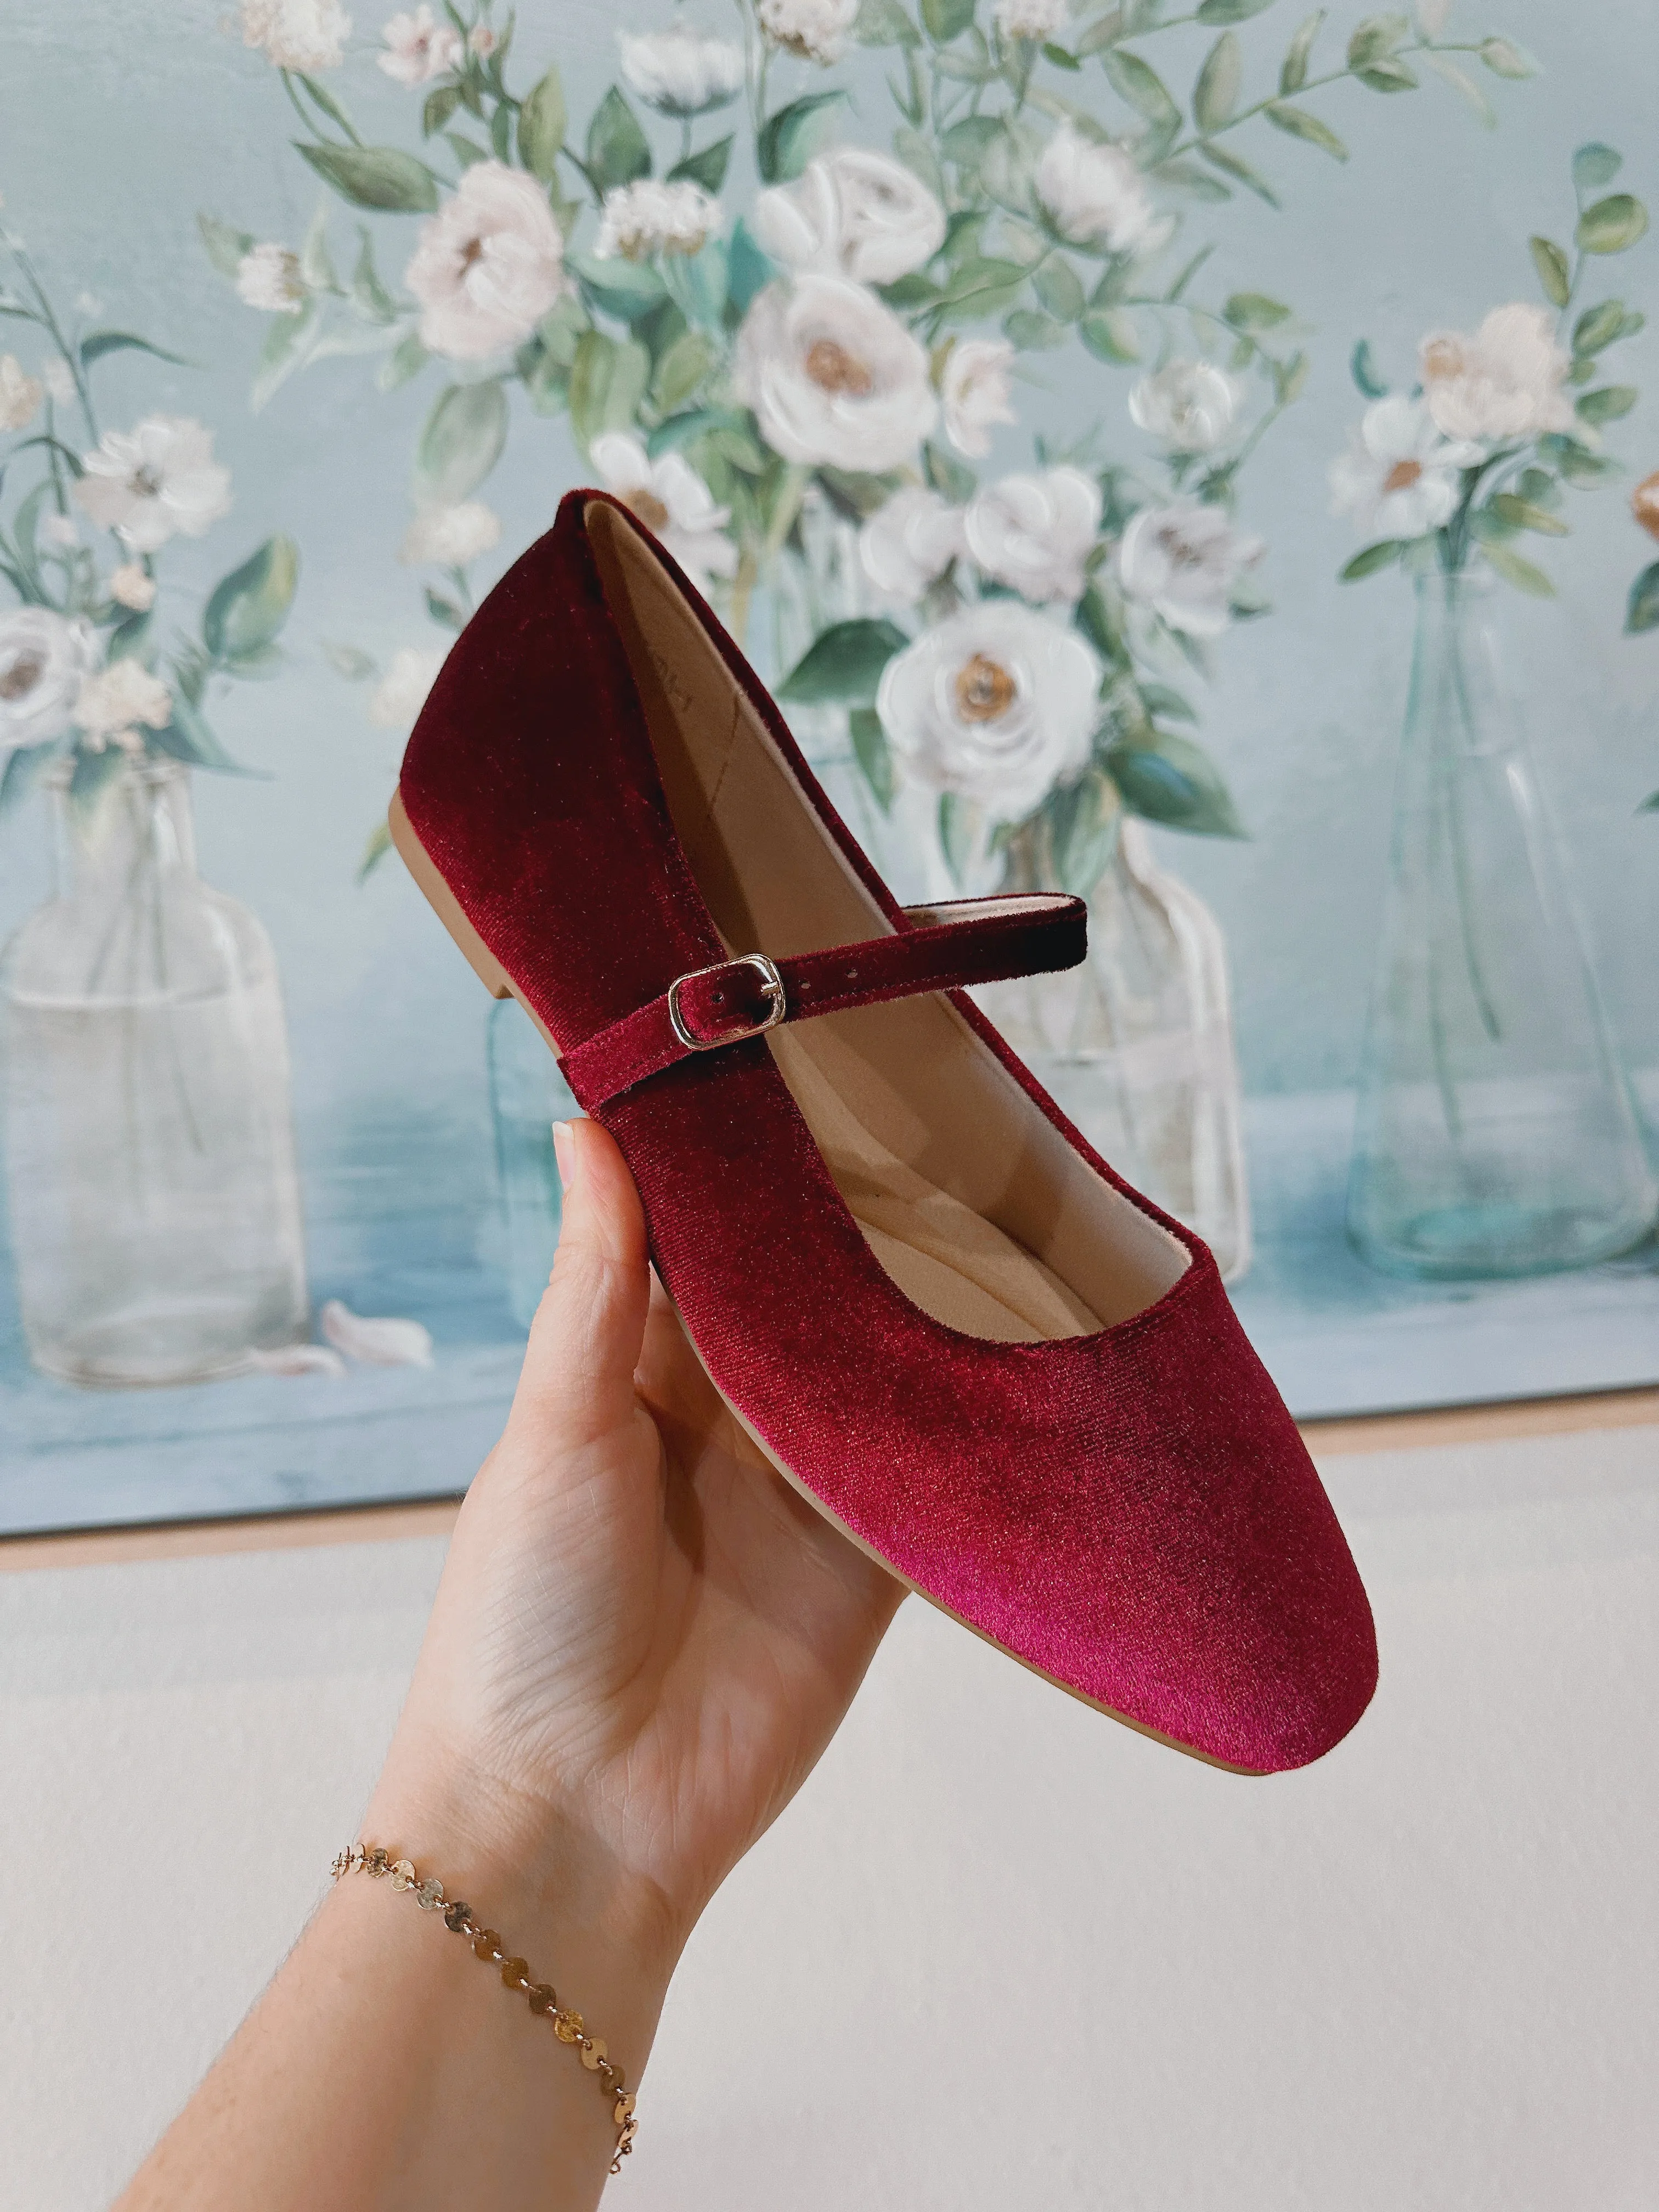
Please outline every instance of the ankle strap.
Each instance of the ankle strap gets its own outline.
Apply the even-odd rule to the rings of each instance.
[[[1087,909],[1082,899],[1066,895],[1018,894],[905,908],[903,929],[860,943],[773,960],[761,953],[746,954],[679,977],[663,995],[603,1030],[563,1055],[562,1072],[580,1104],[588,1112],[690,1055],[742,1042],[781,1024],[877,1001],[1076,966],[1085,955]]]

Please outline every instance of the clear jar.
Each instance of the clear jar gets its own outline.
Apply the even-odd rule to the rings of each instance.
[[[1586,1265],[1626,1250],[1646,1236],[1659,1209],[1659,1194],[1569,896],[1565,854],[1540,798],[1506,680],[1487,575],[1435,572],[1419,580],[1417,635],[1397,783],[1389,878],[1362,1069],[1347,1217],[1351,1239],[1367,1262],[1394,1275],[1451,1279],[1526,1276]]]
[[[29,1357],[41,1371],[76,1384],[114,1387],[181,1383],[237,1372],[252,1353],[304,1340],[309,1320],[285,1021],[273,948],[255,917],[197,876],[188,771],[179,764],[144,761],[123,766],[84,823],[70,807],[67,770],[52,785],[58,893],[22,923],[0,956],[0,1096],[18,1294]]]

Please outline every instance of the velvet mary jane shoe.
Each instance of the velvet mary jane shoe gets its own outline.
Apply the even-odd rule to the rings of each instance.
[[[1113,1717],[1214,1763],[1256,1772],[1299,1766],[1332,1747],[1359,1718],[1376,1679],[1372,1618],[1348,1548],[1295,1426],[1237,1324],[1206,1246],[1126,1187],[1061,1115],[960,987],[1080,960],[1085,915],[1075,899],[1032,896],[900,910],[831,808],[765,690],[679,568],[623,507],[599,493],[574,493],[467,625],[409,741],[392,832],[418,882],[491,990],[520,998],[550,1043],[580,1103],[615,1135],[642,1194],[655,1264],[712,1382],[776,1468],[836,1525],[909,1585],[1030,1668]]]

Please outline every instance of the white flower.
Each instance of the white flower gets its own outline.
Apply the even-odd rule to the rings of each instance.
[[[562,239],[544,189],[533,177],[494,159],[471,165],[441,210],[422,225],[404,280],[422,307],[419,336],[428,349],[451,359],[477,360],[522,342],[565,289]]]
[[[669,452],[652,459],[637,437],[615,431],[593,439],[588,457],[606,486],[654,534],[700,589],[707,589],[710,578],[732,575],[738,562],[736,547],[724,532],[730,520],[730,508],[717,504],[703,481],[681,453]]]
[[[698,33],[682,22],[658,33],[618,33],[623,77],[631,90],[647,105],[665,114],[684,119],[727,104],[743,88],[745,74],[744,55],[739,45]]]
[[[68,514],[52,514],[46,516],[39,525],[38,536],[40,543],[53,551],[64,552],[78,547],[80,543],[80,529],[75,519]]]
[[[499,516],[483,501],[469,501],[453,505],[427,507],[416,513],[398,548],[398,559],[406,565],[418,566],[430,563],[460,568],[496,545],[502,528]]]
[[[107,587],[112,599],[118,604],[135,611],[146,612],[154,605],[157,592],[156,581],[137,562],[120,564],[111,574]]]
[[[794,270],[844,274],[860,283],[884,284],[921,268],[943,245],[946,227],[945,213],[934,194],[910,170],[881,152],[848,147],[814,159],[796,182],[765,190],[757,198],[750,224],[769,254]]]
[[[193,419],[154,415],[144,417],[131,432],[106,432],[97,449],[84,457],[84,473],[76,486],[76,500],[97,525],[112,529],[133,553],[154,553],[176,534],[200,537],[230,509],[229,471],[212,459],[213,434]]]
[[[862,526],[859,542],[860,560],[866,574],[885,597],[902,605],[914,605],[956,558],[966,552],[963,509],[929,488],[908,485],[896,491]]]
[[[1140,173],[1128,155],[1118,145],[1086,139],[1068,124],[1055,131],[1038,160],[1035,173],[1036,193],[1061,234],[1079,244],[1103,244],[1115,252],[1127,252],[1147,242],[1156,230],[1156,217]]]
[[[368,698],[368,711],[370,721],[377,727],[407,729],[415,722],[447,657],[441,650],[404,647],[394,652],[381,678]]]
[[[411,13],[396,13],[383,27],[384,50],[378,58],[379,66],[386,75],[405,88],[413,88],[459,69],[464,58],[463,41],[453,25],[435,23],[431,9],[424,1]]]
[[[1048,40],[1055,38],[1065,26],[1068,14],[1067,0],[998,0],[994,11],[995,24],[1005,38]]]
[[[1497,443],[1572,428],[1577,417],[1563,387],[1570,357],[1555,340],[1553,317],[1542,307],[1516,302],[1491,311],[1474,336],[1453,332],[1432,334],[1423,340],[1419,357],[1425,398],[1436,425],[1449,438]]]
[[[1143,509],[1130,520],[1118,550],[1118,579],[1127,597],[1149,607],[1171,628],[1199,637],[1218,635],[1227,627],[1235,586],[1266,549],[1261,538],[1237,532],[1225,510],[1214,504],[1183,502],[1168,507]]]
[[[877,708],[891,748],[902,768],[927,786],[975,801],[1000,820],[1018,820],[1034,810],[1056,785],[1076,779],[1088,761],[1097,716],[1100,665],[1091,647],[1075,632],[1010,599],[972,603],[928,631],[888,662],[878,688]]]
[[[1346,453],[1333,461],[1328,473],[1333,514],[1351,514],[1367,538],[1412,538],[1441,527],[1455,512],[1460,495],[1458,471],[1480,460],[1484,449],[1474,442],[1445,441],[1422,400],[1393,394],[1370,405]]]
[[[790,460],[878,473],[908,460],[934,425],[938,412],[925,351],[906,326],[870,292],[844,278],[808,274],[790,285],[775,282],[757,294],[738,334],[733,367],[739,393],[755,410],[763,435],[774,450]]]
[[[52,356],[43,363],[40,373],[41,380],[50,398],[57,404],[70,404],[76,397],[76,390],[73,373],[68,362],[58,356]]]
[[[982,572],[1033,601],[1076,603],[1085,586],[1085,563],[1098,533],[1103,504],[1099,485],[1082,471],[1066,465],[1038,473],[1009,475],[980,491],[967,509],[965,529],[969,547]]]
[[[337,0],[241,0],[240,17],[245,45],[262,50],[276,67],[309,74],[340,64],[344,44],[351,31],[351,21]]]
[[[70,726],[75,701],[83,678],[96,665],[98,648],[94,633],[84,620],[71,620],[46,607],[23,606],[0,616],[0,756],[17,747],[46,744],[61,737]]]
[[[26,374],[15,356],[0,354],[0,431],[16,431],[27,427],[40,406],[44,392],[41,380]]]
[[[769,40],[799,57],[828,66],[840,60],[858,15],[860,0],[757,0],[757,15],[760,27]]]
[[[130,656],[113,662],[82,679],[72,716],[84,733],[90,749],[100,751],[112,744],[129,752],[143,750],[143,743],[135,726],[140,724],[159,730],[167,727],[173,716],[173,697],[167,684]]]
[[[720,202],[693,180],[663,182],[647,178],[609,190],[605,194],[593,251],[597,258],[641,260],[659,252],[695,256],[722,220]]]
[[[1010,368],[1016,357],[1015,347],[1004,339],[972,338],[957,342],[949,352],[943,375],[945,426],[949,439],[958,451],[972,458],[981,458],[990,450],[992,425],[1018,422],[1011,400]]]
[[[488,58],[495,50],[498,41],[497,33],[489,26],[479,22],[474,26],[468,34],[467,46],[471,52],[482,58]]]
[[[262,312],[295,314],[301,313],[308,295],[298,255],[278,243],[260,243],[249,249],[238,262],[235,277],[237,294],[245,303]]]
[[[1136,383],[1129,397],[1129,412],[1134,423],[1177,453],[1199,453],[1211,452],[1225,439],[1237,416],[1243,396],[1237,380],[1206,362],[1176,358]]]

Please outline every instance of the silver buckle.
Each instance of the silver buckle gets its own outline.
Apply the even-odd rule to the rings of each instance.
[[[690,1051],[705,1051],[745,1041],[781,1024],[786,1018],[786,986],[777,966],[769,957],[758,952],[740,956],[680,976],[668,988],[667,1007],[671,1024],[678,1041]],[[759,973],[769,1007],[764,1018],[758,1023],[708,1038],[699,1037],[689,1029],[680,1012],[679,994],[687,983],[738,965],[749,965]]]

